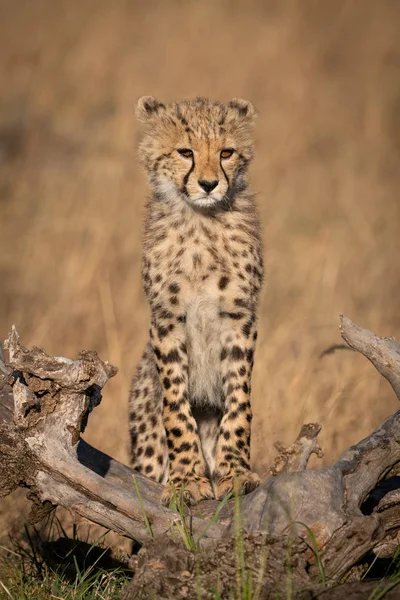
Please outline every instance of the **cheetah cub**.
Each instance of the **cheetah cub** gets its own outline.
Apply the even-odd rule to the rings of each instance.
[[[139,363],[130,394],[130,427],[132,466],[138,471],[164,484],[163,502],[168,504],[172,491],[171,480],[176,490],[184,491],[186,502],[193,503],[215,496],[219,499],[234,489],[245,494],[259,485],[259,477],[250,471],[251,377],[256,339],[256,319],[257,303],[263,277],[263,264],[259,220],[254,198],[248,186],[247,172],[253,151],[252,128],[256,114],[250,102],[234,99],[225,104],[201,98],[166,105],[147,95],[138,101],[136,115],[145,125],[144,137],[139,148],[139,155],[147,173],[152,194],[147,206],[143,246],[142,277],[144,288],[151,310],[150,340]]]

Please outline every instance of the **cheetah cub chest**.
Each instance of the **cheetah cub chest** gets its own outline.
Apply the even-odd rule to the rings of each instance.
[[[130,393],[130,423],[132,467],[165,485],[163,500],[168,503],[173,489],[184,492],[185,499],[192,503],[214,496],[221,498],[234,489],[244,493],[258,486],[259,478],[250,471],[251,377],[256,339],[256,311],[263,275],[262,251],[258,216],[254,198],[248,187],[247,170],[253,152],[252,129],[255,115],[251,103],[234,99],[226,104],[199,99],[166,105],[149,96],[138,101],[137,115],[145,125],[145,134],[140,147],[140,158],[147,172],[152,194],[147,206],[143,247],[142,275],[144,288],[151,310],[150,340],[139,363]]]

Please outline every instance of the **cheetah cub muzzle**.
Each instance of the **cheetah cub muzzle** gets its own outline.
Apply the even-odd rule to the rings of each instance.
[[[191,504],[210,497],[220,498],[233,490],[246,494],[259,485],[259,477],[250,470],[250,429],[252,417],[250,399],[251,377],[257,333],[256,322],[257,303],[263,277],[263,264],[259,220],[254,198],[248,186],[247,173],[253,152],[252,128],[256,117],[251,102],[235,99],[225,104],[202,98],[165,105],[152,97],[142,97],[137,103],[136,114],[145,127],[144,136],[139,148],[139,156],[147,173],[152,195],[147,205],[143,245],[142,280],[151,311],[150,339],[137,368],[130,395],[130,427],[132,466],[138,471],[164,484],[163,502],[168,503],[175,487]]]

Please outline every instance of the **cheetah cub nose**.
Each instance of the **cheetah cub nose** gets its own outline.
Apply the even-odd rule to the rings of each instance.
[[[207,180],[198,180],[199,185],[209,194],[210,192],[216,188],[219,182],[218,180],[209,181]]]

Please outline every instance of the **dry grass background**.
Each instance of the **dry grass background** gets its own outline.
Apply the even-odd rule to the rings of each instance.
[[[253,386],[254,423],[253,454],[255,467],[262,473],[273,456],[273,441],[292,442],[302,421],[322,422],[321,442],[328,462],[367,433],[398,407],[389,386],[362,357],[345,351],[319,359],[320,351],[339,340],[338,315],[342,312],[381,335],[400,335],[400,199],[400,4],[393,0],[150,0],[146,2],[122,0],[38,1],[0,0],[0,338],[16,323],[25,345],[37,344],[51,353],[74,357],[81,348],[94,349],[120,367],[119,375],[106,387],[103,403],[91,417],[85,438],[120,460],[127,460],[127,397],[130,378],[147,338],[149,312],[141,289],[140,270],[142,216],[147,187],[136,161],[137,128],[132,107],[138,96],[151,93],[165,101],[202,95],[228,101],[233,96],[251,99],[258,109],[257,151],[251,182],[258,194],[263,227],[268,275],[260,309],[259,340]]]

